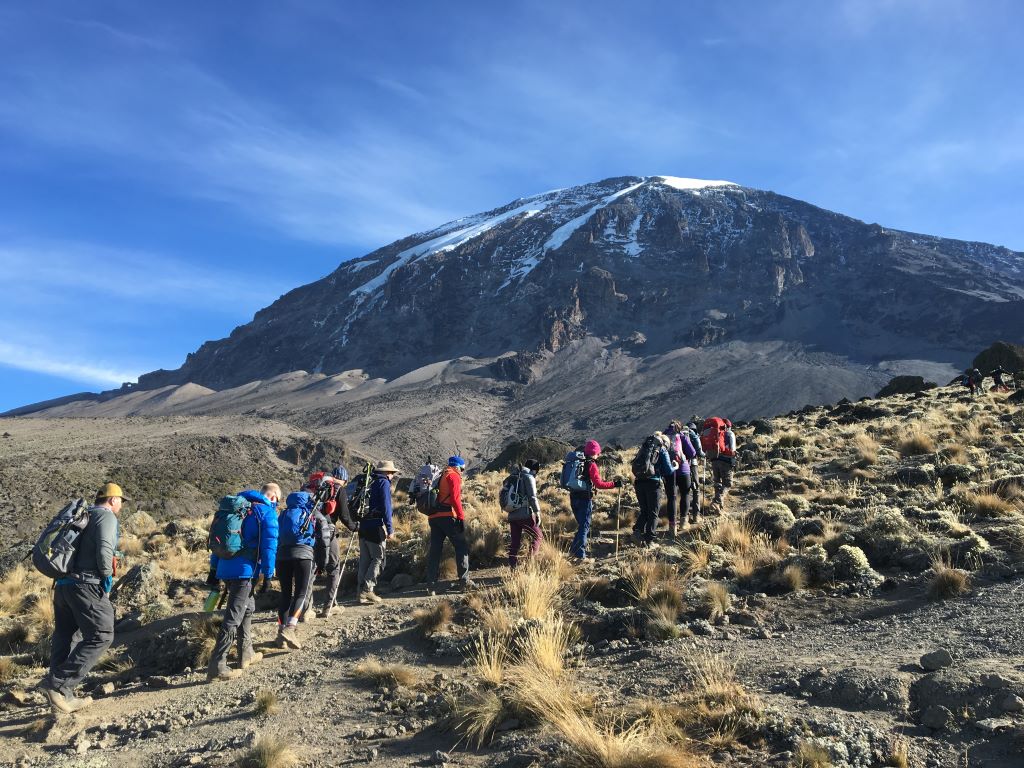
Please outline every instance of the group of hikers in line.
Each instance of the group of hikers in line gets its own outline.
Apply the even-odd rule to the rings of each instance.
[[[974,367],[966,370],[960,378],[961,384],[969,389],[972,396],[984,391],[983,382],[985,377],[978,368]],[[1003,379],[1008,376],[1012,384],[1015,380],[1015,374],[1005,369],[1000,365],[987,375],[993,378],[993,384],[990,389],[996,392],[1011,392],[1011,386]]]
[[[209,533],[211,605],[223,604],[223,617],[206,672],[209,681],[234,679],[264,656],[254,649],[251,624],[259,582],[265,591],[272,579],[279,579],[277,648],[302,649],[297,625],[315,612],[326,618],[338,611],[337,596],[348,554],[341,556],[338,522],[352,530],[359,545],[357,601],[364,606],[382,602],[375,590],[394,531],[393,486],[398,470],[392,461],[370,465],[352,482],[342,464],[331,473],[313,472],[301,488],[282,499],[281,486],[272,482],[222,498]],[[33,551],[33,562],[43,573],[54,577],[54,625],[49,672],[39,684],[54,710],[71,713],[93,701],[74,692],[113,642],[115,617],[110,598],[120,534],[118,516],[127,498],[118,484],[108,482],[98,491],[91,506],[80,499],[67,506],[47,527]],[[697,480],[699,462],[705,458],[711,465],[715,491],[712,507],[721,510],[731,484],[737,445],[730,421],[714,418],[684,425],[677,420],[645,439],[630,465],[639,511],[632,533],[637,546],[650,547],[654,540],[659,508],[659,490],[665,493],[669,538],[678,535],[677,522],[698,524],[702,510]],[[428,461],[410,487],[410,497],[429,522],[429,542],[426,569],[427,594],[437,594],[444,541],[450,541],[455,551],[457,586],[473,589],[461,485],[467,462],[460,456],[452,456],[440,471]],[[603,479],[598,461],[603,449],[593,438],[566,456],[558,485],[569,492],[570,507],[578,525],[568,554],[579,561],[587,559],[596,493],[624,487],[623,478]],[[528,541],[531,556],[539,550],[543,537],[537,479],[542,463],[530,457],[505,480],[498,501],[510,523],[509,567],[516,569],[524,539]],[[312,604],[315,573],[323,573],[326,582],[318,612]],[[237,669],[227,666],[231,647],[237,650]]]

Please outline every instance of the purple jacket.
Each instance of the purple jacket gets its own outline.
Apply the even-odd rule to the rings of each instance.
[[[679,467],[676,472],[677,477],[684,475],[688,477],[690,473],[690,461],[697,456],[697,452],[693,445],[687,432],[682,433],[668,433],[673,443],[673,450],[680,456],[684,457],[685,460],[679,462]]]

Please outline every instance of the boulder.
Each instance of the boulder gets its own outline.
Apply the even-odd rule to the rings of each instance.
[[[138,535],[148,533],[156,529],[157,524],[153,517],[143,510],[140,510],[122,519],[121,524],[124,530],[133,534]]]
[[[935,479],[934,469],[931,465],[923,464],[921,465],[906,465],[898,467],[895,472],[895,476],[896,480],[907,485],[914,486],[929,485],[934,483]]]
[[[166,594],[168,575],[154,562],[147,562],[133,567],[123,576],[118,579],[111,592],[110,601],[123,613],[142,610],[148,606],[164,599]]]
[[[853,668],[834,672],[821,669],[804,676],[800,682],[801,689],[810,694],[819,703],[854,711],[875,710],[883,711],[906,710],[909,704],[908,680],[898,674],[879,674],[872,671]]]
[[[892,378],[887,385],[877,393],[876,398],[882,398],[900,394],[911,394],[928,390],[938,387],[935,382],[928,382],[919,376],[915,376],[903,375]]]
[[[560,468],[563,458],[574,447],[569,444],[557,439],[545,437],[531,437],[524,440],[512,442],[505,446],[499,455],[484,468],[488,471],[504,471],[513,465],[520,464],[528,458],[533,458],[539,461],[542,466],[549,465],[556,465]]]
[[[978,368],[984,376],[1000,365],[1009,372],[1014,373],[1024,371],[1024,346],[1002,341],[997,341],[974,358],[971,366]]]
[[[931,705],[924,710],[921,716],[921,724],[934,730],[944,730],[954,723],[954,717],[951,711],[945,707],[940,705]]]
[[[921,667],[927,671],[935,671],[952,665],[953,659],[948,650],[944,649],[938,649],[938,650],[925,654],[921,657],[920,662]]]
[[[958,483],[966,483],[973,479],[979,472],[978,468],[969,465],[959,464],[948,464],[938,469],[938,474],[944,484],[948,486]]]

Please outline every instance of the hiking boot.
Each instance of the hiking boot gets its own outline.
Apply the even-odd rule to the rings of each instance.
[[[366,590],[361,596],[361,598],[364,598],[368,601],[367,604],[373,603],[374,604],[381,604],[384,600],[372,590]]]
[[[360,593],[358,597],[358,601],[359,605],[371,605],[370,593],[366,591]]]
[[[305,623],[309,622],[312,623],[316,618],[315,614],[311,608],[303,611],[299,618],[299,623]]]
[[[294,625],[288,625],[283,628],[280,635],[286,647],[297,650],[301,650],[302,645],[297,636],[297,627]]]
[[[632,531],[631,538],[635,544],[642,547],[644,544],[644,540],[637,531]]]
[[[332,605],[321,610],[319,616],[324,619],[328,619],[335,615],[341,614],[345,610],[343,606]]]
[[[464,591],[472,591],[477,589],[477,584],[468,578],[461,581],[461,589]]]
[[[92,697],[83,697],[67,696],[48,683],[48,684],[40,688],[47,698],[53,709],[65,714],[70,714],[89,706],[93,703]]]
[[[222,681],[227,681],[235,679],[241,676],[242,673],[240,669],[235,669],[226,668],[222,669],[217,669],[209,670],[207,676],[207,682]]]
[[[285,639],[283,635],[283,631],[284,627],[279,627],[278,635],[275,639],[274,643],[275,647],[283,649],[287,647]]]
[[[253,652],[243,656],[240,662],[240,669],[244,670],[251,665],[259,662],[264,658],[262,653],[258,652]]]

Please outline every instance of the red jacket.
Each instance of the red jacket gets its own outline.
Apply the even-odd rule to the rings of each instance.
[[[440,512],[429,515],[429,519],[444,518],[452,517],[458,520],[464,520],[464,513],[461,498],[462,475],[456,469],[449,467],[443,471],[439,482],[437,500],[439,504],[445,504],[451,506],[453,510]]]
[[[601,480],[600,473],[596,461],[589,459],[587,460],[588,470],[588,477],[594,489],[607,490],[615,487],[614,482]]]

